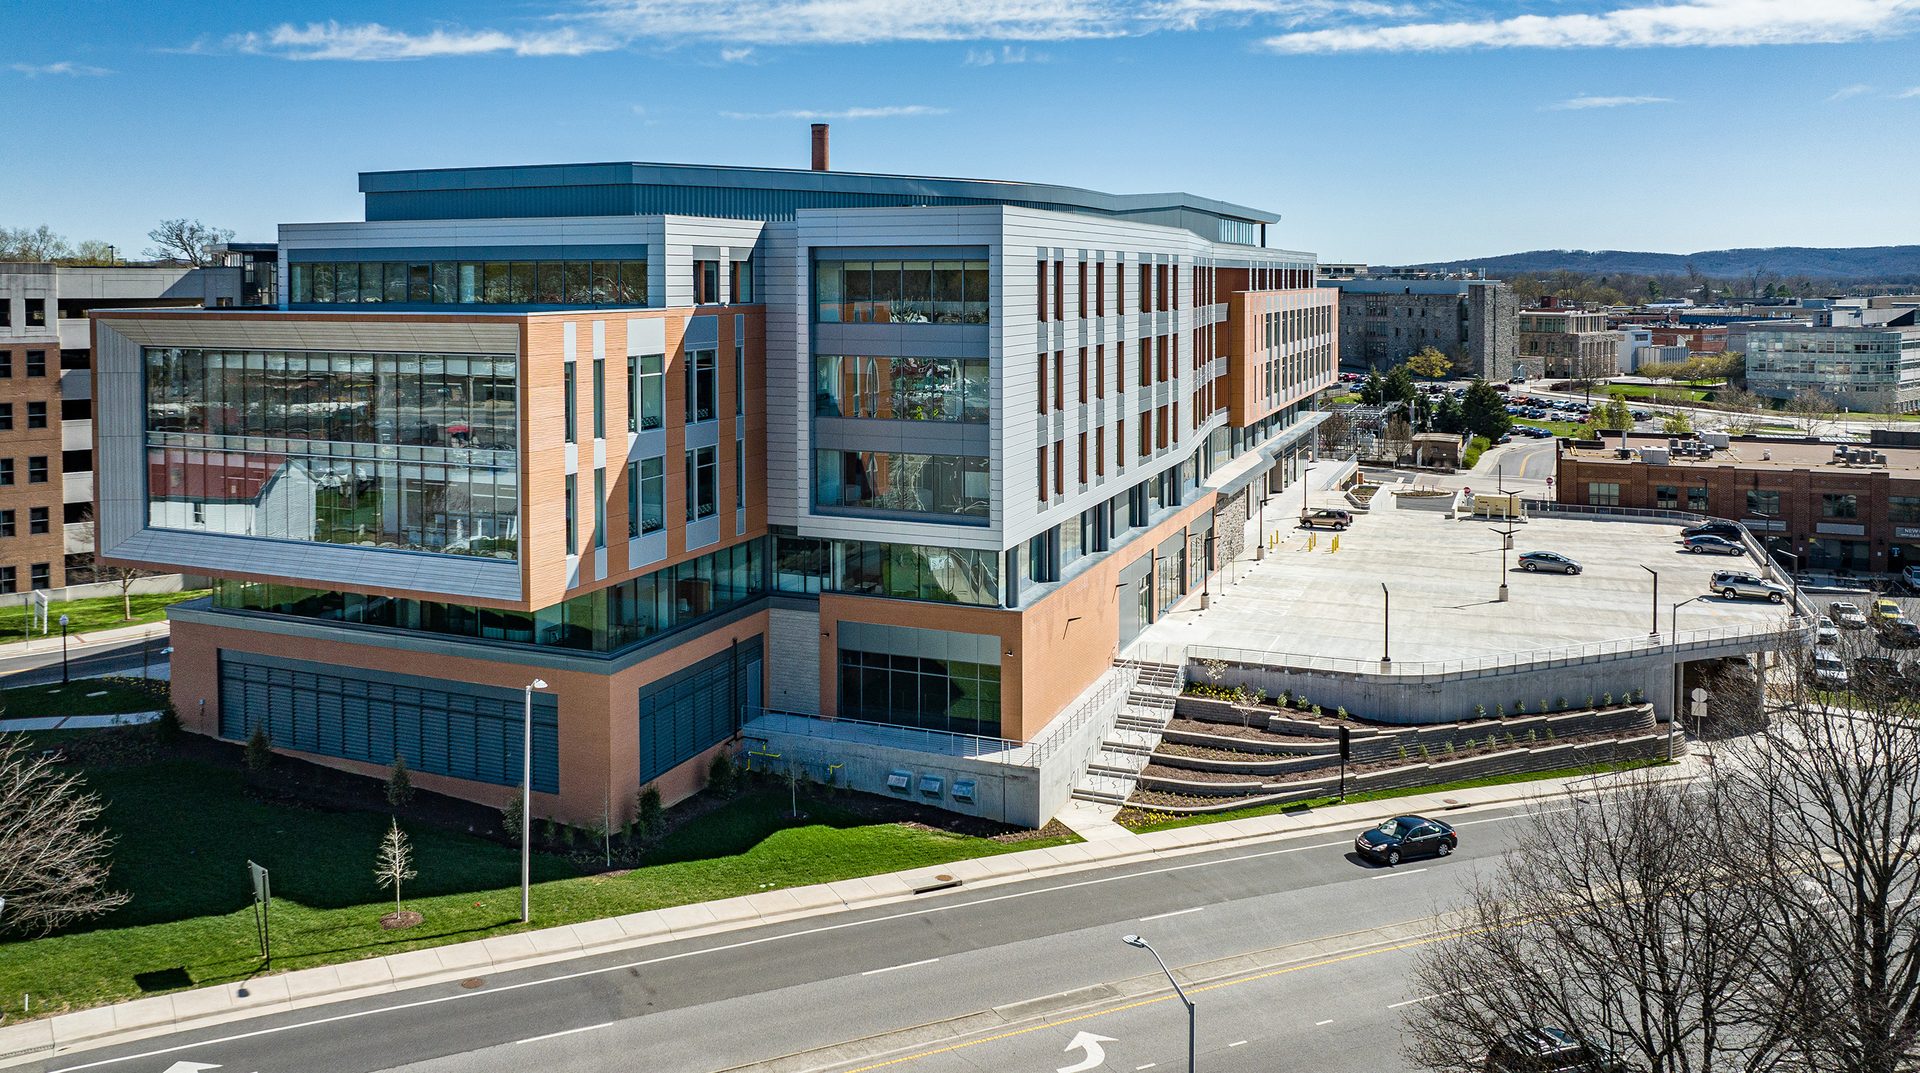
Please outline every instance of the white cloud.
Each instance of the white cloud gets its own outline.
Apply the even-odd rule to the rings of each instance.
[[[855,107],[837,110],[787,110],[759,113],[723,111],[722,117],[737,120],[806,120],[811,121],[922,117],[948,114],[949,109],[920,105]]]
[[[228,46],[237,50],[299,60],[383,61],[508,53],[521,56],[574,56],[618,48],[618,43],[589,39],[571,28],[517,34],[502,31],[438,28],[420,34],[397,30],[375,23],[348,25],[330,21],[299,26],[284,23],[264,33],[247,33],[227,38]]]
[[[1916,86],[1900,92],[1894,95],[1895,99],[1911,99],[1920,98],[1920,86]]]
[[[1117,0],[971,0],[965,3],[913,3],[896,0],[589,0],[577,17],[596,26],[598,32],[625,39],[646,39],[668,42],[691,39],[766,45],[821,44],[857,44],[893,41],[1063,40],[1118,36],[1131,31],[1133,6]]]
[[[1394,52],[1502,48],[1586,48],[1783,45],[1843,42],[1910,32],[1920,14],[1920,0],[1729,0],[1693,0],[1681,3],[1624,7],[1590,13],[1518,16],[1500,19],[1337,27],[1287,33],[1265,39],[1266,47],[1282,53]]]
[[[746,62],[754,57],[755,50],[750,47],[725,48],[720,51],[720,58],[723,63],[737,63]]]
[[[1599,109],[1656,104],[1672,103],[1672,98],[1653,96],[1576,96],[1548,106],[1551,110],[1576,110]]]
[[[1873,87],[1863,83],[1846,86],[1837,90],[1826,99],[1827,103],[1833,103],[1870,93]]]
[[[111,70],[101,67],[79,64],[72,61],[60,61],[44,64],[17,63],[10,65],[11,69],[30,78],[46,75],[55,76],[92,77],[113,74]]]

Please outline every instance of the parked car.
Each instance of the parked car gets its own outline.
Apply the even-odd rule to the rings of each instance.
[[[1508,378],[1508,384],[1523,384],[1527,382],[1527,378],[1524,373],[1516,373]]]
[[[1782,586],[1749,573],[1734,571],[1720,571],[1712,576],[1709,586],[1710,590],[1726,599],[1743,598],[1762,598],[1774,603],[1782,603],[1789,597],[1789,590]]]
[[[1903,619],[1905,615],[1896,600],[1882,597],[1875,600],[1868,611],[1869,618],[1878,621]]]
[[[1559,1028],[1529,1028],[1503,1035],[1492,1044],[1484,1061],[1486,1073],[1627,1073],[1629,1067],[1604,1043],[1592,1042]]]
[[[1845,629],[1865,629],[1869,623],[1864,613],[1856,604],[1846,601],[1833,601],[1828,608],[1829,617],[1836,625]]]
[[[1910,565],[1905,567],[1902,573],[1902,581],[1910,588],[1920,591],[1920,565]]]
[[[1913,690],[1915,685],[1913,669],[1903,667],[1896,658],[1880,656],[1860,656],[1853,661],[1851,677],[1855,691],[1871,699],[1891,698]]]
[[[1682,539],[1698,536],[1711,536],[1732,541],[1739,541],[1742,535],[1740,526],[1733,522],[1716,520],[1685,527],[1681,533]]]
[[[1816,645],[1833,645],[1838,643],[1839,637],[1839,631],[1832,619],[1826,616],[1821,616],[1816,623]]]
[[[1631,409],[1630,416],[1637,421],[1642,421],[1651,420],[1653,416],[1652,412],[1644,409]]]
[[[1836,689],[1846,689],[1850,683],[1850,678],[1846,667],[1838,655],[1826,650],[1815,649],[1804,671],[1809,684],[1819,688]]]
[[[1360,833],[1355,840],[1355,850],[1363,857],[1395,865],[1403,858],[1426,854],[1446,856],[1458,847],[1459,839],[1453,827],[1441,821],[1415,816],[1402,816],[1385,821]]]
[[[1692,553],[1713,553],[1736,556],[1742,556],[1746,553],[1744,546],[1736,541],[1708,534],[1701,534],[1685,537],[1683,543],[1686,551]]]
[[[1352,514],[1344,509],[1326,508],[1303,510],[1300,523],[1303,527],[1312,528],[1324,527],[1339,530],[1345,530],[1352,524]]]
[[[1879,624],[1880,642],[1887,647],[1904,649],[1920,647],[1920,624],[1904,618],[1883,620]]]
[[[1519,556],[1520,568],[1528,572],[1559,572],[1570,575],[1579,575],[1583,569],[1580,563],[1566,556],[1551,551],[1530,551]]]

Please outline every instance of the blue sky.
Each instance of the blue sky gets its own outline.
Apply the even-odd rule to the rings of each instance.
[[[624,159],[806,166],[808,121],[832,121],[835,168],[1045,181],[1124,192],[1179,189],[1280,212],[1281,242],[1329,258],[1391,263],[1562,247],[1685,251],[1732,246],[1920,243],[1920,0],[1150,0],[762,0],[551,0],[543,5],[481,0],[439,9],[353,0],[121,4],[68,0],[55,17],[41,4],[0,6],[0,136],[12,151],[0,177],[0,227],[40,224],[138,252],[158,218],[183,215],[234,228],[242,239],[271,240],[277,222],[359,219],[358,170]]]

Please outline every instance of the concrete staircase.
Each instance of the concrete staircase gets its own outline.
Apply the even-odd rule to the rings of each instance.
[[[1074,799],[1112,806],[1122,805],[1132,793],[1140,773],[1148,763],[1174,713],[1174,704],[1183,686],[1183,665],[1135,660],[1119,660],[1118,665],[1136,676],[1111,728],[1071,794]]]

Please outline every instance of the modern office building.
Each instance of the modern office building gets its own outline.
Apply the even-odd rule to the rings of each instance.
[[[214,576],[215,597],[173,615],[174,701],[190,729],[238,741],[264,725],[278,749],[375,776],[402,755],[423,787],[503,803],[520,781],[522,714],[531,705],[535,809],[573,823],[624,816],[639,788],[656,785],[670,802],[697,790],[716,751],[806,766],[813,777],[1015,822],[1041,822],[1060,805],[1126,696],[1118,660],[1143,630],[1249,544],[1250,506],[1297,477],[1312,443],[1311,399],[1334,380],[1335,294],[1314,288],[1312,255],[1273,248],[1273,214],[1184,194],[1120,195],[1034,184],[830,172],[818,145],[813,170],[624,163],[363,173],[367,222],[283,225],[279,310],[123,311],[96,315],[100,538],[113,561]]]
[[[1373,278],[1320,281],[1322,286],[1340,290],[1340,366],[1355,370],[1388,369],[1428,346],[1435,347],[1454,361],[1456,375],[1505,379],[1512,371],[1516,348],[1517,301],[1510,286],[1500,281],[1469,278]]]
[[[1833,407],[1865,412],[1906,413],[1920,411],[1920,309],[1893,307],[1868,311],[1871,323],[1859,326],[1747,325],[1744,331],[1748,385],[1756,394],[1787,400],[1803,390],[1813,390],[1830,400]]]
[[[1783,564],[1801,569],[1895,575],[1920,562],[1920,446],[1897,434],[1876,433],[1873,445],[1748,437],[1719,437],[1712,450],[1674,451],[1668,437],[1628,435],[1623,442],[1609,435],[1604,448],[1578,448],[1562,440],[1557,451],[1555,494],[1561,503],[1683,511],[1741,520]]]
[[[93,448],[88,312],[93,309],[134,305],[160,307],[237,305],[243,300],[242,271],[159,265],[68,266],[49,263],[0,262],[0,595],[59,589],[69,584],[69,557],[77,579],[84,579],[92,554]]]
[[[1617,369],[1621,344],[1619,333],[1608,330],[1606,314],[1559,306],[1549,297],[1540,308],[1523,310],[1518,314],[1518,362],[1530,376],[1594,378],[1612,376]]]

